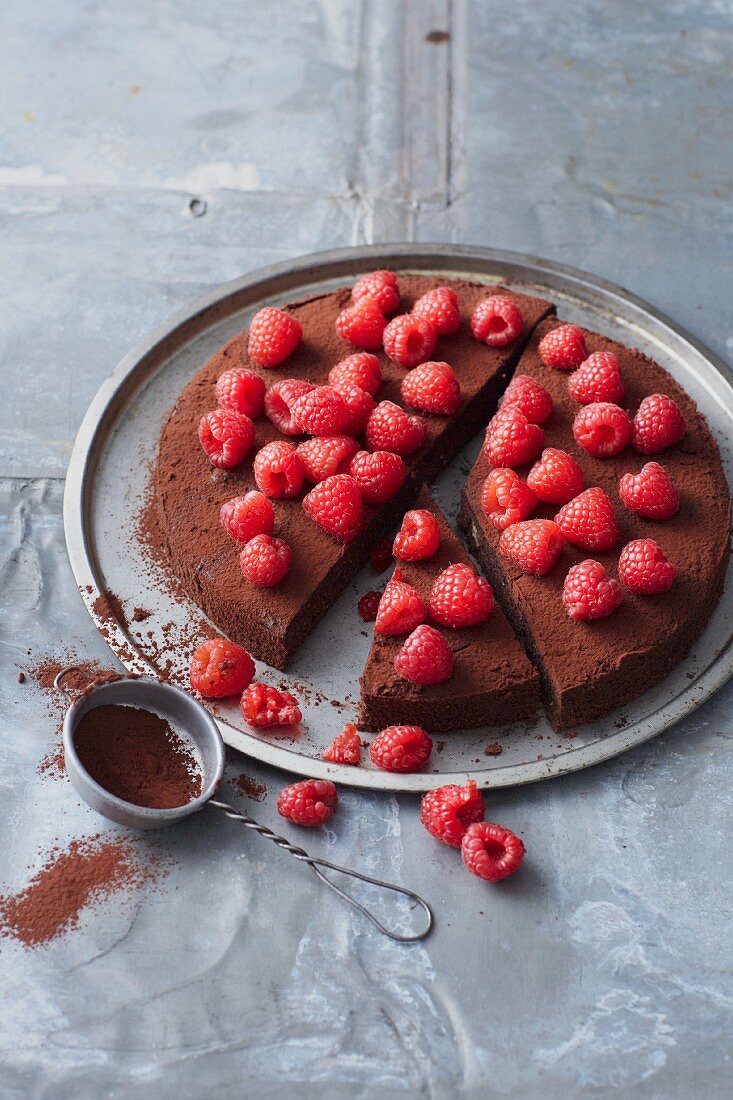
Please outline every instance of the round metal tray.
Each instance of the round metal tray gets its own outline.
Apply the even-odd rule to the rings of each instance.
[[[641,349],[666,366],[697,402],[716,434],[727,471],[733,457],[733,392],[720,362],[704,347],[648,305],[620,289],[573,269],[510,252],[436,245],[370,246],[322,253],[275,265],[218,288],[151,334],[124,358],[93,400],[78,433],[68,471],[64,503],[65,534],[72,568],[89,612],[116,655],[128,669],[169,676],[184,683],[189,653],[206,624],[200,611],[172,588],[138,539],[137,528],[161,427],[176,396],[202,363],[261,307],[347,285],[363,272],[381,267],[501,283],[554,300],[561,316]],[[379,790],[423,792],[442,782],[464,783],[471,776],[483,787],[532,782],[587,767],[654,736],[692,711],[726,681],[733,671],[733,612],[724,598],[690,656],[661,683],[621,711],[563,737],[543,719],[532,725],[449,734],[437,743],[429,771],[405,776],[375,771],[368,762],[358,768],[327,764],[320,759],[324,746],[354,717],[360,672],[371,640],[355,609],[359,596],[378,583],[368,567],[347,589],[299,653],[286,675],[261,665],[257,674],[270,683],[289,685],[303,703],[304,723],[298,736],[263,736],[249,731],[232,703],[213,707],[226,743],[247,755],[293,772]],[[440,479],[434,493],[450,520],[456,515],[460,486],[479,445],[475,442]],[[485,745],[499,741],[502,755],[486,755]]]

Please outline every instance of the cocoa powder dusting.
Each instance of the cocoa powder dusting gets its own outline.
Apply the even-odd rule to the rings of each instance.
[[[240,791],[248,797],[259,802],[263,800],[267,790],[266,785],[258,782],[246,774],[242,773],[233,782],[234,786]]]

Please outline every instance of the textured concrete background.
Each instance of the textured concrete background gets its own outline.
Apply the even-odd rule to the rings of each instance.
[[[35,768],[53,740],[54,721],[32,688],[17,685],[17,666],[65,644],[108,661],[77,596],[65,556],[60,515],[63,476],[76,426],[97,386],[133,342],[197,293],[269,261],[336,245],[409,239],[485,244],[526,251],[586,268],[649,299],[730,359],[733,7],[729,0],[545,0],[364,1],[120,0],[6,0],[0,13],[0,375],[0,651],[0,880],[15,888],[54,839],[89,834],[100,826],[64,783],[42,783]],[[435,903],[439,927],[426,945],[403,948],[383,940],[282,854],[206,814],[161,838],[177,865],[158,889],[93,910],[78,933],[30,954],[7,940],[0,950],[0,1094],[11,1098],[290,1097],[307,1087],[326,1097],[645,1097],[729,1097],[733,1000],[731,928],[731,687],[683,724],[635,752],[577,776],[493,796],[489,816],[522,832],[530,852],[521,875],[494,890],[464,873],[455,854],[429,842],[417,821],[417,801],[346,792],[334,828],[309,840],[313,849],[407,881]],[[267,800],[251,808],[270,825],[281,775],[239,759],[231,764],[268,784]],[[426,41],[432,30],[449,31],[450,41]]]

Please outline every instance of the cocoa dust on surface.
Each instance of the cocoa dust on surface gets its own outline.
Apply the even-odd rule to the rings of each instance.
[[[260,783],[244,773],[243,773],[233,780],[233,785],[241,792],[248,797],[256,801],[261,801],[264,799],[267,789],[265,784]]]

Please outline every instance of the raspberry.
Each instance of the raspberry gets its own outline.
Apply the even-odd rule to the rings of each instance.
[[[374,399],[368,392],[353,384],[340,383],[336,389],[343,399],[347,407],[349,418],[346,430],[351,436],[358,436],[363,433],[370,416],[376,406]]]
[[[375,632],[381,636],[396,636],[408,634],[425,621],[427,614],[425,605],[419,593],[411,586],[401,580],[398,569],[387,584],[381,598],[375,622]]]
[[[638,539],[628,543],[621,552],[618,569],[620,579],[632,592],[643,595],[658,595],[670,590],[676,575],[676,568],[668,559],[654,539]]]
[[[571,567],[565,579],[562,596],[562,600],[569,616],[576,620],[594,620],[608,616],[622,603],[621,588],[616,580],[608,577],[603,564],[591,559],[587,559]]]
[[[352,289],[352,298],[355,303],[367,297],[376,304],[382,313],[387,314],[394,312],[399,307],[400,299],[396,273],[382,269],[367,274],[359,278]]]
[[[544,386],[529,376],[525,375],[515,375],[506,390],[501,402],[501,406],[513,404],[518,407],[530,422],[536,424],[542,424],[549,418],[553,411],[554,406],[551,396]]]
[[[455,848],[460,848],[463,836],[470,825],[483,820],[485,812],[484,802],[474,780],[469,780],[466,786],[447,784],[427,793],[422,799],[420,813],[420,821],[428,832],[440,842]]]
[[[271,728],[297,725],[303,718],[296,699],[293,695],[257,681],[246,688],[241,697],[240,708],[244,718],[252,727],[267,729]]]
[[[360,616],[364,622],[374,622],[377,616],[382,593],[375,591],[369,591],[358,601],[358,609]]]
[[[359,449],[358,441],[347,435],[315,437],[297,446],[296,452],[301,462],[306,479],[315,484],[334,474],[347,471],[352,459]]]
[[[254,458],[253,473],[258,487],[268,496],[275,499],[288,499],[297,496],[302,487],[304,476],[303,466],[294,446],[283,440],[275,440],[263,447]]]
[[[342,310],[336,320],[336,331],[341,338],[356,347],[373,350],[381,348],[383,335],[386,324],[386,319],[379,306],[368,296]]]
[[[435,628],[425,624],[418,625],[404,642],[394,661],[395,671],[405,679],[413,683],[422,685],[443,683],[451,677],[453,666],[453,653],[443,637]]]
[[[347,433],[350,420],[350,413],[344,398],[334,388],[327,386],[320,386],[312,389],[297,399],[292,407],[292,420],[302,431],[315,436],[329,436]]]
[[[621,477],[619,484],[619,495],[624,505],[630,510],[641,516],[655,520],[668,520],[679,510],[679,496],[667,470],[657,462],[653,461],[645,464],[638,474],[627,473]]]
[[[202,642],[194,652],[191,659],[189,677],[191,688],[207,698],[223,698],[239,693],[251,683],[255,673],[255,666],[251,657],[243,648],[224,638],[218,637]]]
[[[421,509],[405,512],[400,530],[395,537],[392,548],[394,556],[405,561],[416,561],[427,560],[433,557],[439,548],[441,540],[440,527],[436,518],[431,512]]]
[[[435,347],[436,341],[436,331],[428,321],[421,317],[411,314],[402,314],[392,319],[386,326],[383,336],[384,351],[390,359],[402,366],[409,369],[429,359]]]
[[[464,864],[471,873],[487,881],[498,881],[507,877],[517,871],[525,855],[525,847],[521,839],[508,829],[496,824],[483,821],[469,825],[461,841],[461,853]]]
[[[260,367],[273,368],[286,359],[297,347],[302,336],[302,329],[300,324],[293,316],[282,310],[271,307],[264,307],[254,316],[249,329],[247,352],[251,360]]]
[[[516,472],[508,468],[494,468],[485,480],[481,492],[481,506],[484,513],[493,526],[502,531],[511,525],[527,518],[533,510],[537,502],[536,494],[524,483]]]
[[[527,476],[527,484],[541,501],[557,504],[565,504],[582,491],[584,486],[584,479],[582,471],[575,460],[564,451],[554,448],[546,448]]]
[[[544,441],[544,430],[538,425],[532,424],[518,407],[511,405],[504,405],[489,423],[484,444],[484,451],[491,465],[501,467],[512,467],[525,464],[533,460],[542,448]]]
[[[595,457],[604,458],[614,456],[624,449],[629,440],[631,432],[631,424],[625,411],[617,405],[606,402],[597,402],[585,406],[577,413],[573,425],[573,434],[576,441],[582,448]]]
[[[658,453],[682,439],[686,431],[686,424],[680,408],[672,398],[662,394],[652,394],[642,401],[632,423],[631,438],[634,449],[643,454],[653,454]]]
[[[373,569],[378,573],[383,572],[390,567],[393,561],[392,544],[390,540],[386,538],[379,541],[373,548],[370,555],[370,563]]]
[[[461,322],[456,293],[449,287],[436,287],[427,292],[418,299],[413,308],[413,314],[429,322],[438,335],[446,335],[454,333],[459,329]]]
[[[244,544],[259,534],[271,534],[274,527],[274,510],[272,504],[263,493],[253,490],[242,496],[231,499],[223,504],[220,511],[220,520],[227,533],[239,543]]]
[[[298,825],[305,827],[316,827],[322,825],[332,817],[338,802],[338,796],[334,784],[326,780],[309,779],[285,787],[278,797],[277,808],[280,815]]]
[[[425,442],[427,435],[427,425],[421,416],[408,414],[404,409],[390,401],[382,401],[377,405],[366,426],[366,442],[369,450],[387,450],[405,457],[417,451]]]
[[[355,385],[373,396],[377,393],[381,380],[381,366],[377,356],[367,352],[359,352],[346,357],[333,367],[329,372],[328,378],[329,384],[338,389],[341,385]]]
[[[541,339],[538,350],[540,357],[545,364],[560,370],[573,370],[581,365],[588,356],[584,334],[578,326],[571,324],[565,324],[554,328]]]
[[[290,548],[285,541],[267,534],[259,534],[250,540],[241,551],[240,562],[242,572],[246,580],[257,587],[273,587],[280,583],[289,571],[291,556]]]
[[[568,389],[572,397],[582,404],[601,402],[619,403],[625,392],[625,387],[621,377],[617,356],[610,352],[595,352],[590,355],[568,379]]]
[[[303,499],[303,507],[307,515],[325,531],[342,543],[351,543],[358,535],[364,526],[364,514],[362,498],[357,484],[351,476],[344,474],[337,474],[325,479],[313,488]]]
[[[432,747],[432,740],[423,728],[412,725],[397,725],[384,728],[370,744],[370,755],[373,763],[378,769],[390,772],[406,773],[415,772],[424,766],[430,758]]]
[[[322,759],[328,762],[355,766],[360,763],[362,743],[356,728],[353,724],[347,723],[341,734],[334,738],[328,747],[323,753]]]
[[[247,455],[253,443],[255,434],[254,426],[249,417],[229,409],[218,409],[204,415],[199,422],[198,435],[202,447],[213,465],[220,468],[231,468],[242,462]]]
[[[550,571],[560,556],[564,545],[564,535],[556,523],[545,519],[534,519],[513,524],[502,532],[499,542],[499,551],[514,560],[523,572],[540,576]]]
[[[365,451],[359,451],[352,460],[349,471],[356,482],[366,503],[374,505],[386,503],[403,487],[406,477],[406,468],[403,460],[400,456],[388,451],[376,451],[372,453]]]
[[[471,565],[464,563],[458,563],[449,566],[440,573],[433,586],[428,605],[431,618],[441,625],[455,629],[477,626],[488,618],[494,608],[494,599],[491,587],[486,580],[478,575]]]
[[[254,372],[239,368],[233,368],[223,373],[216,382],[215,393],[219,408],[227,408],[246,415],[253,419],[261,415],[264,407],[265,384],[262,378]]]
[[[264,406],[266,415],[277,430],[283,434],[291,436],[301,434],[301,430],[293,418],[292,410],[297,400],[315,388],[311,383],[300,379],[284,379],[273,384],[266,393]]]
[[[461,388],[453,370],[448,363],[428,361],[418,365],[405,376],[401,385],[401,395],[406,404],[425,412],[440,415],[451,415],[457,411],[461,403]]]
[[[612,503],[604,490],[598,487],[592,487],[581,493],[560,509],[555,518],[555,522],[560,528],[568,541],[585,550],[594,551],[605,551],[616,545],[619,534]]]
[[[521,311],[511,298],[499,295],[492,295],[479,301],[474,310],[471,321],[471,327],[474,337],[491,347],[498,348],[504,347],[521,336],[524,327]]]

